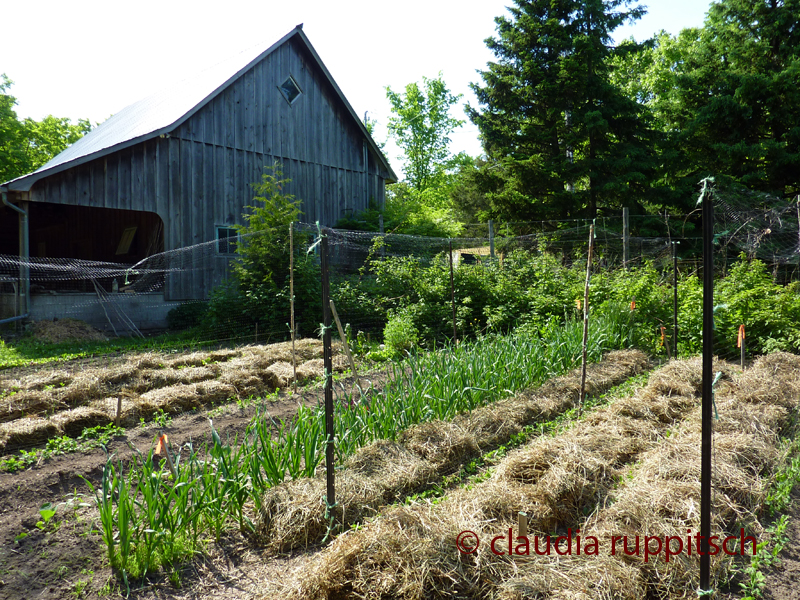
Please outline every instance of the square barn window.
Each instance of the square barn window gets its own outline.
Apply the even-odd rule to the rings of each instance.
[[[292,104],[301,95],[302,91],[299,86],[290,75],[279,87],[280,90],[289,104]]]
[[[216,228],[217,234],[217,253],[227,255],[234,254],[236,251],[236,244],[238,240],[238,233],[235,228],[219,226]]]

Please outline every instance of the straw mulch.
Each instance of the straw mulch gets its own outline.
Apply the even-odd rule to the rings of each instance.
[[[345,528],[376,514],[378,508],[384,505],[401,489],[409,494],[421,488],[435,473],[435,466],[394,442],[379,441],[361,449],[344,464],[345,468],[336,474],[335,486],[337,506],[334,510],[335,523]],[[302,478],[272,488],[264,495],[262,509],[258,517],[256,538],[268,542],[271,549],[281,552],[318,543],[325,537],[330,523],[325,518],[326,479],[322,478]]]
[[[574,406],[579,399],[580,391],[580,375],[577,369],[569,374],[549,380],[539,388],[520,393],[468,414],[457,417],[455,421],[473,436],[484,451],[501,445],[528,425],[539,422],[546,422]],[[650,368],[649,360],[643,352],[627,350],[608,352],[601,362],[587,365],[586,394],[590,396],[603,393],[612,387]]]
[[[279,592],[290,598],[399,598],[458,597],[515,599],[552,598],[681,598],[695,595],[697,560],[683,553],[666,563],[662,557],[610,556],[610,540],[612,535],[682,535],[699,530],[699,360],[674,361],[651,376],[648,385],[631,398],[619,400],[599,410],[553,438],[540,438],[504,459],[490,479],[469,489],[462,489],[438,504],[394,508],[362,527],[339,537],[310,564],[301,581],[286,582]],[[756,516],[762,504],[766,482],[780,458],[776,450],[778,430],[789,422],[789,406],[795,406],[800,392],[800,357],[780,353],[760,360],[742,375],[724,363],[716,366],[727,375],[717,387],[716,400],[720,414],[714,444],[714,531],[751,525],[757,531]],[[558,555],[501,557],[490,552],[488,540],[513,526],[520,509],[530,513],[529,536],[548,534],[564,535],[568,527],[599,539],[599,556]],[[456,535],[463,530],[475,531],[483,543],[475,555],[461,555],[455,546]],[[717,579],[725,576],[726,563],[717,555],[711,563]]]
[[[686,536],[698,533],[700,526],[700,472],[701,415],[698,407],[673,434],[644,455],[628,480],[612,495],[613,504],[601,510],[584,524],[581,534],[595,536],[607,544],[599,557],[581,560],[574,556],[560,562],[559,569],[569,577],[535,587],[537,594],[549,593],[553,598],[579,598],[584,590],[592,590],[589,597],[631,599],[646,597],[675,598],[695,598],[699,580],[697,553],[688,556]],[[742,375],[717,387],[716,402],[720,419],[714,421],[712,472],[712,535],[737,537],[737,552],[742,528],[760,542],[763,529],[758,519],[772,474],[783,459],[778,450],[779,433],[791,423],[791,409],[796,409],[800,390],[800,357],[781,352],[760,359]],[[615,535],[626,535],[631,541],[636,536],[676,536],[682,539],[684,550],[667,562],[662,554],[644,563],[644,556],[610,555],[610,538]],[[731,558],[721,552],[711,557],[713,587],[718,587],[728,579]],[[518,583],[529,579],[526,571],[503,586],[502,598],[535,598],[535,593],[520,593]],[[617,569],[620,563],[629,569],[613,577],[600,578],[602,569]],[[673,541],[673,553],[679,549],[677,541]],[[748,541],[747,552],[753,551]]]
[[[580,370],[576,369],[568,375],[554,379],[537,390],[522,393],[512,398],[499,401],[500,409],[493,405],[479,408],[450,422],[438,420],[413,426],[399,435],[398,455],[387,468],[373,469],[367,476],[354,465],[372,462],[376,448],[388,442],[378,442],[359,450],[337,474],[337,502],[343,509],[346,526],[374,513],[375,508],[409,493],[440,481],[443,476],[454,472],[484,451],[505,442],[523,427],[549,418],[574,405],[579,393]],[[270,489],[265,495],[264,504],[268,509],[259,516],[259,540],[272,550],[285,551],[321,541],[328,529],[321,526],[323,506],[320,499],[325,494],[324,479],[292,481]],[[601,393],[647,368],[649,361],[643,353],[636,351],[609,352],[603,363],[589,366],[586,387],[594,393]],[[359,493],[339,493],[339,483],[346,480],[345,489],[357,489]],[[497,415],[507,415],[509,425],[497,426]]]
[[[160,410],[173,413],[214,404],[235,398],[245,398],[291,385],[293,378],[291,341],[277,344],[176,354],[151,352],[131,356],[122,363],[111,366],[88,366],[79,372],[69,372],[63,369],[41,372],[19,378],[0,378],[0,422],[7,425],[4,430],[16,432],[10,437],[0,435],[0,450],[37,445],[43,438],[38,429],[25,422],[15,429],[14,421],[33,416],[45,417],[65,410],[87,407],[107,413],[110,419],[116,416],[116,397],[124,397],[120,424],[130,426]],[[322,341],[314,339],[303,339],[295,341],[298,381],[303,382],[322,375]],[[338,355],[334,357],[334,371],[343,371],[346,367],[345,357]],[[66,320],[54,323],[46,321],[45,326],[73,327]],[[64,430],[60,424],[54,426],[58,432]],[[67,427],[71,432],[78,425]]]
[[[33,323],[32,328],[33,337],[41,341],[48,343],[59,343],[69,341],[106,341],[107,339],[103,334],[86,323],[82,321],[70,318],[51,321],[40,321]]]
[[[108,424],[113,420],[112,415],[108,412],[97,408],[85,406],[68,410],[57,414],[51,420],[56,426],[61,434],[76,437],[80,436],[84,429]]]
[[[15,420],[10,423],[6,423],[0,424],[0,449],[10,450],[29,447],[36,445],[43,444],[50,438],[58,435],[59,431],[58,427],[52,420],[36,417],[28,417]]]
[[[51,395],[44,391],[33,389],[20,391],[6,396],[0,399],[0,423],[8,422],[29,415],[36,415],[53,409],[54,405]]]

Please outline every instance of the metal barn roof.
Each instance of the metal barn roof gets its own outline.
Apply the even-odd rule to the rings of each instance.
[[[63,151],[33,173],[19,177],[4,184],[11,190],[28,191],[36,181],[43,177],[109,154],[170,131],[184,122],[250,68],[294,36],[302,40],[352,117],[357,123],[392,180],[398,180],[388,163],[302,31],[302,25],[298,25],[295,29],[265,50],[261,48],[252,48],[173,85],[125,107]]]

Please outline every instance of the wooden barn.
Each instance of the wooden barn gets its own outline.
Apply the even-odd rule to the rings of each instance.
[[[210,241],[215,251],[202,267],[168,273],[160,292],[165,303],[204,298],[226,277],[233,254],[226,241],[254,196],[252,184],[261,180],[264,167],[277,162],[290,183],[285,190],[302,201],[304,220],[331,226],[341,217],[363,210],[372,203],[383,206],[386,182],[396,181],[397,177],[299,26],[271,46],[224,62],[120,111],[35,172],[0,185],[0,255],[132,264],[154,254]],[[32,297],[26,291],[30,282],[20,282],[13,312],[8,299],[0,318],[30,312],[33,319],[50,317],[45,309],[37,310],[37,284]],[[49,303],[55,294],[92,293],[63,282],[60,289],[47,289]]]

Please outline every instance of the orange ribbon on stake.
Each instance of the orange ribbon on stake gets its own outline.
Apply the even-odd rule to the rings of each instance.
[[[660,326],[661,348],[665,346],[665,326]]]
[[[166,450],[168,442],[169,443],[168,439],[167,434],[161,434],[158,439],[156,447],[154,451],[154,455],[166,455]]]
[[[737,348],[741,348],[742,346],[743,341],[746,337],[745,332],[745,328],[744,324],[741,324],[739,328],[738,333]]]
[[[631,302],[630,305],[630,310],[632,311],[636,309],[636,304],[635,297],[634,297]]]

